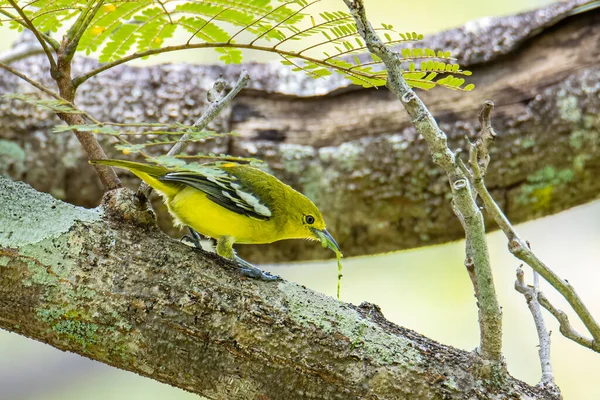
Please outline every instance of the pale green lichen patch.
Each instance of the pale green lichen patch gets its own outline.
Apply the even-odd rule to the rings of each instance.
[[[78,346],[85,352],[92,354],[97,358],[112,358],[117,357],[121,360],[127,360],[134,350],[136,341],[132,339],[132,325],[111,308],[110,303],[99,300],[100,295],[92,289],[80,286],[73,286],[68,282],[54,277],[56,283],[46,289],[58,291],[61,294],[53,293],[52,298],[60,296],[64,299],[63,306],[48,304],[43,304],[35,310],[37,319],[48,327],[47,332]]]
[[[278,287],[284,294],[290,317],[299,324],[306,327],[315,327],[328,334],[340,334],[348,339],[350,351],[356,352],[380,365],[386,365],[397,364],[406,366],[419,365],[423,361],[420,353],[413,347],[408,339],[385,332],[382,328],[370,321],[361,317],[356,311],[330,297],[304,289],[296,284],[288,282],[281,282]]]
[[[569,136],[569,144],[574,150],[588,149],[592,151],[596,149],[600,144],[600,132],[593,130],[579,129],[573,131]]]
[[[337,147],[324,147],[319,150],[319,158],[325,162],[335,162],[342,168],[340,169],[351,172],[355,170],[357,166],[357,163],[364,150],[364,145],[359,142],[355,141],[353,142],[346,142]]]
[[[283,167],[286,172],[293,174],[301,174],[304,170],[306,163],[306,159],[311,159],[314,157],[315,151],[311,146],[292,144],[286,144],[288,143],[280,145],[279,149],[281,153],[281,159],[283,163]]]
[[[23,148],[22,148],[15,142],[3,139],[0,139],[0,174],[8,174],[10,170],[19,174],[25,170],[25,166],[26,154]]]
[[[0,247],[18,248],[28,244],[36,243],[47,238],[56,237],[68,231],[76,221],[92,222],[100,219],[102,215],[100,209],[86,209],[68,204],[57,200],[49,195],[39,193],[29,186],[21,182],[14,182],[4,177],[0,177],[0,231]]]
[[[573,170],[569,169],[564,169],[558,170],[552,166],[546,166],[530,175],[527,179],[528,183],[523,186],[517,199],[518,204],[534,204],[537,209],[543,209],[551,205],[554,193],[561,185],[567,184],[573,180],[574,176]]]
[[[0,139],[0,175],[14,176],[18,177],[27,171],[26,163],[26,151],[15,142],[7,140]]]
[[[572,95],[568,95],[564,89],[557,92],[557,104],[560,117],[564,120],[572,122],[579,122],[582,118],[582,111],[579,105],[577,97]]]
[[[3,139],[0,139],[0,162],[1,162],[0,166],[4,165],[7,159],[15,161],[25,161],[26,155],[25,151],[15,142]]]
[[[98,312],[93,312],[84,308],[76,309],[66,303],[64,307],[50,308],[37,308],[36,313],[37,318],[48,327],[47,332],[80,347],[83,352],[93,355],[97,359],[112,359],[117,358],[122,361],[128,360],[135,347],[129,330],[114,328],[120,324],[109,321],[105,324],[99,324],[93,321],[98,318]],[[77,296],[73,294],[69,296]]]
[[[66,337],[84,348],[97,344],[99,341],[98,334],[101,329],[97,324],[85,320],[85,315],[77,311],[64,309],[37,309],[36,313],[39,319],[51,327],[50,331],[55,333],[61,337]]]

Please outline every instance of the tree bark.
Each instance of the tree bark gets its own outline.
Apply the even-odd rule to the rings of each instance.
[[[364,304],[358,307],[338,301],[287,281],[269,282],[244,279],[230,262],[213,254],[194,249],[168,237],[154,225],[152,213],[137,211],[134,194],[125,188],[107,192],[103,207],[89,210],[63,203],[24,184],[0,178],[0,326],[54,346],[215,399],[295,399],[312,398],[369,399],[485,399],[526,398],[553,399],[552,394],[514,379],[504,371],[500,376],[485,377],[485,369],[473,354],[442,345],[386,320],[376,305]]]
[[[449,205],[447,180],[432,163],[426,144],[417,134],[395,98],[386,89],[370,90],[349,86],[338,76],[320,81],[291,73],[281,65],[250,65],[238,66],[165,65],[142,68],[122,66],[102,74],[80,89],[76,102],[101,120],[124,122],[155,121],[192,123],[206,103],[204,95],[221,72],[232,82],[243,66],[253,78],[250,88],[234,99],[231,109],[215,122],[214,129],[238,132],[242,136],[211,142],[195,150],[264,158],[275,174],[315,200],[325,216],[329,227],[346,255],[370,254],[460,239],[463,232]],[[600,118],[600,10],[570,16],[571,10],[584,1],[570,1],[515,16],[483,19],[427,38],[423,46],[452,50],[460,64],[474,72],[469,80],[478,86],[470,94],[439,89],[420,93],[455,148],[464,146],[463,137],[477,132],[477,113],[486,98],[494,101],[493,123],[498,135],[487,178],[488,185],[509,218],[516,223],[557,212],[596,199],[600,188]],[[81,151],[70,136],[51,134],[50,127],[59,122],[53,116],[22,104],[4,102],[0,106],[3,111],[0,153],[9,154],[0,160],[0,171],[75,204],[90,206],[97,205],[102,192],[92,169],[86,163]],[[240,254],[256,262],[322,257],[323,253],[308,244],[289,241],[265,247],[241,246]],[[25,85],[6,75],[0,74],[0,90],[7,92],[25,91]],[[43,58],[24,60],[31,75],[44,76]],[[82,58],[74,69],[87,71],[95,61]],[[106,151],[118,157],[105,139]],[[165,213],[161,221],[171,220]]]

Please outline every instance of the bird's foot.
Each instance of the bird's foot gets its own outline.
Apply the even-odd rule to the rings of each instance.
[[[202,249],[201,242],[200,244],[201,239],[202,239],[200,234],[196,231],[190,227],[188,227],[189,233],[191,234],[187,235],[185,235],[181,238],[182,242],[185,239],[189,240],[196,248]]]
[[[274,281],[280,278],[279,275],[274,275],[268,272],[264,271],[253,265],[244,260],[236,255],[235,260],[241,267],[241,271],[243,275],[256,279],[267,281]]]

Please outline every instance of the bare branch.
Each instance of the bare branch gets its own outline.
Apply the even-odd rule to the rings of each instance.
[[[491,100],[486,100],[482,109],[479,115],[479,121],[481,126],[477,141],[475,143],[475,147],[477,150],[478,155],[477,160],[481,172],[481,176],[485,177],[490,159],[489,153],[489,149],[497,136],[491,125],[490,114],[494,104]]]
[[[49,89],[40,83],[35,81],[6,64],[0,61],[0,68],[4,69],[9,72],[23,80],[27,82],[39,90],[58,100],[63,101],[74,107],[71,103],[65,100],[57,93]]]
[[[198,130],[204,129],[231,101],[247,84],[250,78],[249,74],[246,70],[242,70],[240,76],[229,93],[222,98],[212,102],[199,119],[194,122],[194,127]],[[217,81],[215,85],[222,84]],[[171,150],[181,152],[181,150]],[[212,94],[209,91],[209,96]],[[210,97],[208,101],[211,101]]]
[[[570,323],[567,314],[552,305],[541,291],[538,295],[538,300],[540,304],[554,316],[560,325],[560,332],[567,338],[587,348],[600,353],[600,343],[592,339],[586,337],[575,330]]]
[[[569,303],[594,339],[593,348],[600,348],[597,343],[600,342],[600,327],[572,286],[565,280],[561,278],[543,263],[524,241],[518,236],[508,219],[494,200],[485,186],[481,168],[481,158],[476,157],[476,153],[479,147],[487,155],[489,145],[493,142],[494,133],[490,123],[489,114],[490,106],[486,101],[482,115],[482,132],[487,124],[488,139],[477,141],[481,144],[471,146],[470,164],[473,171],[473,175],[466,174],[470,180],[471,184],[483,201],[485,208],[505,234],[509,242],[508,247],[510,252],[528,265],[556,289]],[[458,164],[462,171],[467,169],[459,160]]]
[[[515,289],[524,296],[533,318],[535,324],[539,342],[539,350],[538,350],[541,367],[542,376],[539,384],[547,388],[553,388],[559,393],[559,389],[555,384],[550,355],[550,335],[546,328],[538,299],[539,289],[539,279],[537,273],[534,272],[534,286],[532,287],[525,284],[524,279],[524,273],[521,265],[517,270],[517,279],[515,282]]]
[[[434,162],[444,169],[448,177],[453,195],[453,209],[458,211],[457,215],[464,228],[469,246],[467,258],[472,257],[473,261],[479,297],[478,302],[481,341],[480,350],[484,359],[494,361],[502,361],[502,323],[501,312],[494,286],[482,215],[472,196],[468,179],[457,165],[455,155],[448,147],[446,134],[441,130],[427,108],[405,81],[402,74],[402,64],[398,55],[384,44],[368,21],[362,0],[344,0],[354,19],[359,33],[365,41],[370,52],[378,56],[385,63],[388,72],[386,85],[399,99],[410,116],[412,123],[428,144]]]

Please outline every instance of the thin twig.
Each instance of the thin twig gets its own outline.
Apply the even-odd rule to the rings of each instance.
[[[209,105],[193,125],[197,131],[202,131],[212,120],[218,116],[221,112],[231,101],[247,84],[250,78],[249,74],[246,70],[242,70],[240,76],[232,88],[224,97],[223,93],[227,83],[220,77],[215,83],[212,88],[207,94]],[[175,156],[181,153],[187,145],[190,134],[185,134],[179,140],[170,150],[167,154],[169,156]],[[137,196],[142,199],[148,198],[152,190],[150,186],[143,182],[138,189]]]
[[[254,44],[257,41],[286,22],[291,18],[296,16],[308,7],[321,0],[315,0],[312,2],[308,2],[299,9],[274,25],[264,32],[255,38],[253,40],[250,44]],[[283,3],[272,11],[258,19],[258,21],[262,20],[265,17],[273,12],[278,10],[283,7],[291,3],[295,3],[295,1],[288,1],[290,2]],[[253,24],[257,22],[256,20]]]
[[[75,54],[81,38],[97,13],[104,4],[104,0],[99,0],[95,3],[90,3],[85,11],[80,14],[80,16],[71,28],[67,34],[69,41],[62,56],[64,57],[66,62],[70,62]],[[95,4],[92,9],[91,4]]]
[[[551,387],[559,390],[555,385],[550,356],[550,335],[546,328],[538,297],[539,291],[539,278],[535,278],[538,274],[534,272],[534,286],[532,287],[525,284],[524,277],[524,273],[521,265],[517,270],[517,278],[515,282],[515,289],[525,297],[528,307],[532,315],[535,324],[539,342],[539,350],[538,350],[541,367],[542,375],[540,382],[544,387]]]
[[[4,69],[9,72],[25,81],[41,91],[58,100],[62,101],[71,106],[75,108],[73,104],[65,100],[57,93],[49,89],[40,83],[35,81],[6,64],[0,61],[0,68]]]
[[[8,17],[10,21],[13,21],[27,29],[29,29],[28,25],[23,21],[16,16],[8,12],[0,7],[0,14],[4,15]],[[48,35],[42,32],[37,32],[54,50],[58,50],[60,43]]]
[[[430,112],[409,86],[403,77],[402,62],[394,51],[385,45],[367,19],[363,0],[344,0],[354,18],[358,32],[364,40],[370,52],[378,56],[385,63],[388,73],[386,86],[397,96],[410,116],[412,124],[423,137],[429,146],[434,162],[444,169],[449,179],[453,197],[453,209],[458,211],[457,215],[464,227],[473,261],[477,281],[480,330],[480,351],[484,359],[497,362],[502,361],[502,321],[500,308],[495,291],[482,214],[472,196],[468,179],[457,165],[455,154],[448,148],[446,135],[439,127]]]
[[[314,57],[305,56],[293,51],[283,50],[272,47],[256,45],[252,45],[245,43],[213,42],[205,42],[201,43],[189,43],[178,45],[167,46],[159,48],[136,52],[118,59],[112,62],[106,63],[73,79],[73,84],[76,88],[92,77],[116,66],[137,59],[164,53],[183,50],[214,48],[225,48],[244,49],[260,51],[295,58],[299,58],[303,60],[323,67],[335,69],[357,77],[372,78],[374,75],[358,71],[354,71],[350,68],[330,63]]]
[[[600,343],[584,336],[574,329],[570,323],[567,314],[552,305],[541,291],[538,295],[538,300],[540,304],[554,316],[559,323],[559,329],[562,335],[571,340],[587,348],[600,353]]]
[[[25,25],[35,36],[42,47],[49,61],[52,73],[56,73],[58,72],[56,63],[45,39],[43,38],[38,30],[29,19],[23,10],[18,5],[15,0],[8,0],[11,5],[20,16]]]
[[[477,160],[481,172],[481,176],[485,178],[490,160],[489,151],[497,135],[491,125],[490,114],[494,106],[493,102],[489,100],[486,100],[482,109],[479,115],[479,121],[481,126],[477,141],[475,143],[475,147],[477,150],[478,155]]]

